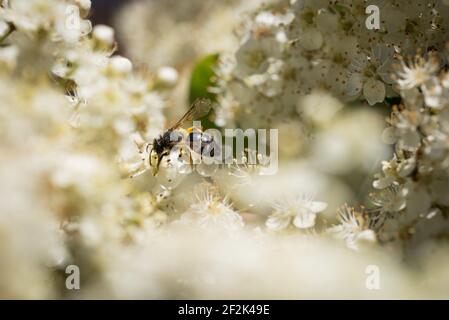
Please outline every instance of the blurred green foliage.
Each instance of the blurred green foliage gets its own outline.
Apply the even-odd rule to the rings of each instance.
[[[189,103],[192,104],[196,100],[200,98],[206,98],[210,100],[214,103],[216,100],[216,94],[211,92],[210,92],[209,88],[215,86],[215,72],[214,70],[218,62],[219,54],[212,54],[207,56],[206,56],[197,62],[192,72],[190,80],[189,95]],[[202,123],[203,129],[216,128],[218,127],[210,119],[210,114],[200,119]]]

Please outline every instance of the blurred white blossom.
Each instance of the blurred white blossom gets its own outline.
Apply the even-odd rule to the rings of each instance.
[[[340,224],[328,229],[328,232],[345,241],[347,246],[352,249],[357,249],[363,243],[376,243],[376,235],[375,230],[369,229],[375,227],[369,219],[368,215],[363,208],[357,209],[345,205],[338,210],[337,216]]]
[[[188,210],[181,215],[180,222],[190,224],[196,225],[206,230],[211,229],[218,229],[223,228],[229,230],[237,230],[243,227],[244,225],[242,217],[232,209],[231,205],[227,199],[220,196],[217,189],[210,185],[207,184],[198,186],[195,194],[195,199]]]
[[[323,211],[327,208],[327,204],[323,202],[313,201],[311,197],[305,196],[300,196],[293,198],[288,198],[278,202],[273,205],[274,213],[270,216],[266,222],[267,228],[275,231],[279,231],[285,229],[292,223],[296,228],[303,229],[308,229],[314,227],[317,214]]]

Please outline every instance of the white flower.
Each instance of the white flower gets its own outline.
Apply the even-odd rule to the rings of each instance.
[[[327,208],[327,203],[317,201],[313,201],[311,197],[302,196],[291,198],[287,198],[283,201],[276,202],[273,206],[275,212],[266,220],[266,225],[268,229],[276,231],[282,230],[288,227],[291,223],[299,229],[308,229],[314,227],[317,214],[323,211]]]
[[[235,68],[234,72],[235,76],[241,79],[244,79],[249,76],[257,74],[262,74],[266,72],[270,65],[269,59],[279,57],[281,53],[281,47],[279,43],[274,42],[268,38],[255,39],[251,38],[242,45],[236,54],[236,59],[242,62],[242,64]]]
[[[84,10],[89,11],[91,7],[91,0],[75,0],[78,5]]]
[[[112,70],[118,73],[126,74],[132,71],[132,64],[130,60],[124,57],[120,56],[115,56],[110,59],[110,66]]]
[[[415,151],[420,147],[421,143],[421,137],[419,133],[416,129],[412,127],[407,127],[409,128],[403,128],[400,132],[398,144],[402,149],[409,151]]]
[[[383,102],[385,98],[386,94],[386,89],[384,83],[378,80],[370,79],[364,84],[363,88],[363,92],[364,96],[370,105],[374,105],[374,104]]]
[[[112,46],[114,42],[114,31],[111,27],[104,25],[96,25],[93,29],[93,30],[92,34],[94,38],[108,46]]]
[[[401,211],[406,208],[407,201],[408,189],[401,187],[393,186],[384,189],[378,192],[371,194],[371,199],[372,203],[378,207],[382,212],[387,213],[395,213]]]
[[[322,35],[320,31],[316,29],[307,29],[302,32],[299,40],[302,47],[306,50],[307,50],[311,51],[320,49],[323,44],[324,40]]]
[[[334,234],[339,238],[343,239],[348,247],[352,249],[357,250],[361,243],[372,243],[376,242],[376,235],[374,231],[369,228],[369,221],[367,221],[366,214],[362,209],[359,211],[353,208],[346,205],[338,210],[337,215],[337,219],[339,220],[340,224],[329,229],[328,228],[328,232]]]
[[[391,83],[391,79],[389,74],[393,60],[394,53],[394,49],[385,45],[377,45],[372,51],[370,55],[358,55],[354,60],[349,67],[350,75],[347,85],[347,93],[350,98],[357,98],[361,92],[370,105],[383,102],[386,95],[386,90],[385,83]]]
[[[166,66],[158,69],[157,74],[157,78],[160,83],[166,86],[171,87],[175,85],[177,83],[179,76],[178,72],[174,68]]]
[[[403,90],[421,86],[423,84],[431,77],[435,74],[439,66],[438,62],[434,56],[431,56],[428,60],[419,55],[417,55],[413,60],[407,63],[402,59],[400,69],[398,72],[399,79],[397,81],[398,84]]]
[[[444,90],[442,85],[437,77],[431,77],[427,82],[423,84],[422,89],[426,105],[431,108],[440,109],[448,105],[449,101],[449,93]]]
[[[386,127],[382,133],[382,141],[386,144],[394,144],[397,142],[398,138],[396,128],[392,127],[388,127],[387,129]]]
[[[397,160],[399,159],[394,158],[390,161],[382,161],[382,174],[375,174],[376,179],[373,183],[373,187],[381,190],[391,186],[397,179],[407,177],[416,168],[416,164],[414,158]]]
[[[179,222],[185,224],[197,226],[206,229],[212,227],[215,231],[217,227],[229,231],[234,231],[242,228],[244,224],[242,217],[232,209],[232,207],[227,198],[221,198],[216,187],[209,184],[204,184],[199,186],[195,192],[195,197],[194,201],[186,212],[182,214]]]

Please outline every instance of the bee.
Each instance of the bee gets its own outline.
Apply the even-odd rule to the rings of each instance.
[[[184,141],[189,141],[189,148],[192,144],[199,139],[201,139],[201,148],[204,148],[208,144],[212,142],[212,137],[202,134],[201,128],[191,127],[186,130],[181,128],[183,124],[200,118],[208,114],[211,108],[211,102],[207,99],[197,99],[191,106],[184,116],[171,127],[147,146],[147,153],[150,146],[152,147],[148,154],[149,154],[149,164],[152,170],[153,176],[156,176],[159,170],[159,167],[164,157],[168,156],[175,146]]]

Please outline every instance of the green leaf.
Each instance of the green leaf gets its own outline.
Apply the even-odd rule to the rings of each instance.
[[[189,93],[189,102],[192,103],[196,100],[200,98],[206,98],[214,102],[216,101],[216,94],[210,92],[209,88],[214,86],[215,84],[214,78],[215,74],[214,69],[217,64],[219,54],[211,54],[198,61],[193,70],[191,75]],[[211,121],[210,121],[208,115],[198,120],[201,120],[204,129],[217,128],[217,126]]]
[[[215,102],[215,94],[210,92],[209,93],[209,88],[213,86],[214,82],[213,78],[215,74],[214,69],[217,63],[219,55],[217,54],[213,54],[205,57],[198,62],[195,66],[192,72],[190,83],[189,96],[189,102],[192,103],[199,98],[207,98]]]

